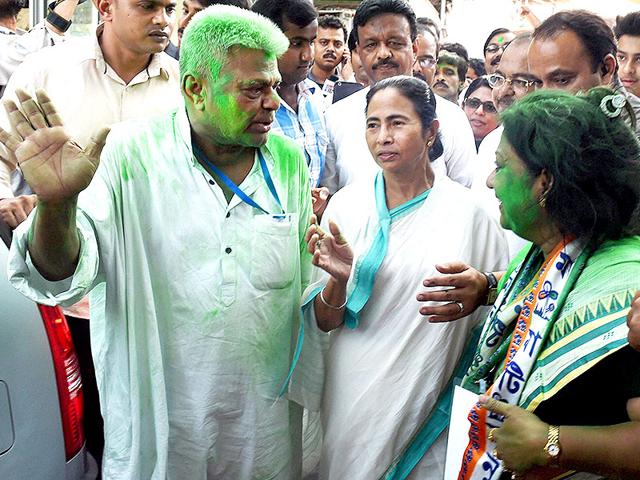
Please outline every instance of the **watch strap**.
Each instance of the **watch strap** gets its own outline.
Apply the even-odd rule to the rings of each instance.
[[[498,282],[496,276],[491,272],[481,272],[487,280],[488,285],[487,294],[484,300],[484,305],[493,305],[497,297],[497,292]]]
[[[561,451],[560,442],[559,435],[560,437],[560,431],[558,426],[549,425],[548,432],[547,444],[545,445],[544,450],[549,460],[549,465],[553,465],[555,466],[559,465],[559,459]]]
[[[46,18],[47,22],[48,22],[60,31],[65,32],[71,27],[72,21],[64,18],[51,9]]]

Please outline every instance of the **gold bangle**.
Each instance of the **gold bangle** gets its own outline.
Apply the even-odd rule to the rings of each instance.
[[[334,310],[340,310],[346,306],[347,302],[346,297],[344,302],[342,305],[337,307],[330,304],[326,301],[323,294],[324,290],[324,287],[320,292],[320,299],[323,304],[327,307]]]

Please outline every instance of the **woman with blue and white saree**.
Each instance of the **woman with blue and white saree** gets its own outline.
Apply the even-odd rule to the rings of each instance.
[[[640,145],[619,116],[625,105],[625,98],[601,87],[579,96],[553,91],[534,92],[502,113],[504,132],[496,154],[496,169],[487,182],[500,201],[501,225],[533,243],[515,260],[502,278],[504,284],[483,330],[478,350],[462,386],[484,395],[469,413],[469,443],[461,460],[460,480],[550,479],[557,478],[640,478],[640,353],[628,346],[626,316],[636,291],[640,288],[640,236],[625,236],[625,228],[634,228],[633,213],[640,199]]]
[[[409,77],[394,77],[374,84],[367,97],[366,135],[369,148],[381,169],[373,179],[345,187],[332,198],[319,229],[313,220],[306,239],[316,268],[316,282],[307,290],[311,308],[306,311],[323,331],[331,331],[325,371],[321,413],[325,439],[320,462],[320,478],[337,479],[415,478],[441,480],[444,468],[445,432],[448,421],[447,388],[480,317],[478,313],[452,323],[432,323],[419,312],[418,294],[423,290],[422,280],[435,272],[435,264],[456,259],[477,263],[487,271],[505,264],[507,247],[497,223],[479,207],[469,190],[444,177],[435,177],[429,162],[443,151],[437,137],[438,122],[435,118],[435,98],[425,82]],[[466,307],[452,297],[446,307],[458,312]]]

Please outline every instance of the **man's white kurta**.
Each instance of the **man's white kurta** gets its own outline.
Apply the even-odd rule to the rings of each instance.
[[[326,368],[322,414],[325,441],[320,466],[321,478],[335,480],[378,479],[404,449],[431,411],[450,378],[469,339],[472,328],[483,320],[484,309],[456,322],[431,324],[418,311],[421,305],[416,299],[424,279],[438,274],[434,265],[454,261],[465,262],[483,271],[496,271],[506,266],[506,245],[499,227],[478,205],[469,190],[444,177],[438,178],[423,205],[392,223],[387,254],[377,274],[371,297],[363,311],[358,328],[352,330],[343,326],[331,333]],[[368,250],[376,234],[378,223],[373,181],[353,183],[333,196],[322,220],[333,219],[341,228],[344,236],[353,247],[356,260]],[[436,442],[413,473],[412,478],[442,480],[446,442],[444,433]]]
[[[327,149],[324,174],[320,185],[327,186],[332,193],[355,181],[372,177],[380,169],[368,150],[365,133],[366,119],[365,113],[366,99],[369,88],[365,88],[332,105],[325,114],[329,143]],[[440,124],[439,130],[443,147],[443,155],[432,163],[432,169],[438,174],[442,174],[467,187],[471,186],[473,165],[476,159],[476,149],[472,131],[466,115],[457,105],[436,95],[436,114]]]
[[[291,215],[290,219],[267,216],[234,197],[228,205],[219,186],[192,157],[189,124],[183,110],[157,119],[118,125],[110,134],[95,178],[79,200],[78,223],[82,243],[80,262],[72,278],[56,283],[44,280],[25,258],[28,222],[18,230],[9,266],[13,284],[22,292],[43,303],[73,303],[92,288],[91,338],[106,435],[103,475],[107,479],[201,480],[206,479],[287,479],[300,477],[299,412],[295,405],[277,395],[286,377],[299,320],[299,301],[310,267],[303,237],[311,210],[308,175],[300,150],[289,140],[272,134],[262,151],[285,211]],[[280,213],[257,162],[240,187],[269,213]]]

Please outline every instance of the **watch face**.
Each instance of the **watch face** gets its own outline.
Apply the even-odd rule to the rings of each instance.
[[[547,450],[549,455],[553,457],[557,457],[559,455],[560,451],[560,449],[558,445],[549,445],[548,450]]]

